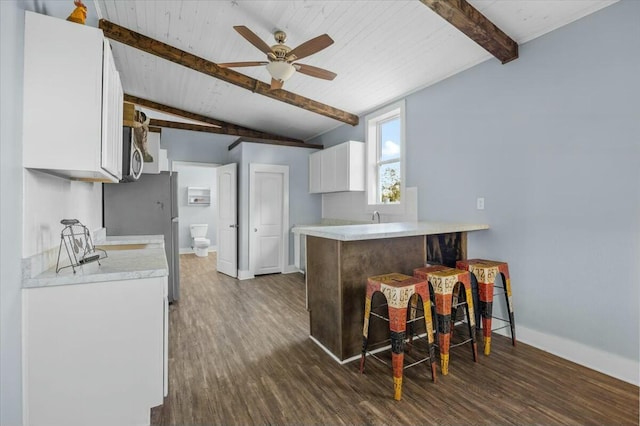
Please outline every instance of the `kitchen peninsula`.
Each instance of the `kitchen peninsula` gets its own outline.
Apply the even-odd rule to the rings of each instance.
[[[311,337],[340,362],[346,362],[358,356],[361,351],[365,290],[367,277],[387,273],[396,272],[412,275],[413,269],[424,265],[428,261],[436,260],[449,265],[457,260],[466,258],[466,232],[489,229],[489,225],[430,222],[403,222],[336,226],[300,226],[293,229],[293,233],[306,235],[306,275]],[[386,339],[387,331],[379,322],[380,327],[372,327],[369,332],[369,339],[372,344]],[[448,250],[442,245],[452,243],[453,250]]]

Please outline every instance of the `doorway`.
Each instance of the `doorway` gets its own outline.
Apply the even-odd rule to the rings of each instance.
[[[249,193],[249,265],[252,275],[258,275],[284,272],[285,265],[288,264],[289,248],[289,166],[257,164],[251,163],[249,167],[250,180]]]

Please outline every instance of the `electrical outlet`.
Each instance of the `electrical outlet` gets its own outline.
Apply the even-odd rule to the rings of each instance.
[[[477,200],[477,210],[484,210],[485,201],[484,197],[478,197]]]

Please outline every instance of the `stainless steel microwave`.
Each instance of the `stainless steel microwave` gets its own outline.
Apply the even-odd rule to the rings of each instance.
[[[132,182],[138,180],[143,169],[144,162],[141,150],[135,145],[133,137],[133,130],[131,127],[123,126],[123,139],[122,162],[122,178],[119,182]]]

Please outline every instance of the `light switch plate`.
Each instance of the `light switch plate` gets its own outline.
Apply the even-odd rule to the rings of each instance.
[[[477,210],[484,210],[484,207],[485,201],[484,197],[478,197],[477,200]]]

